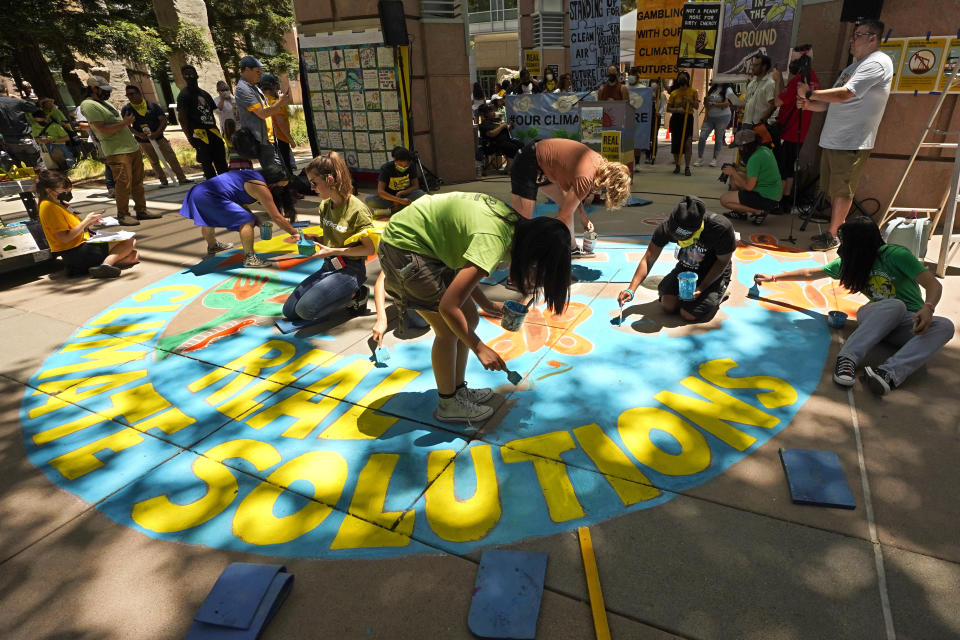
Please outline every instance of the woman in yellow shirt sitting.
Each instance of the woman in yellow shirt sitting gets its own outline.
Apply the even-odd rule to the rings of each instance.
[[[56,171],[45,170],[40,172],[35,181],[36,192],[40,200],[39,216],[42,229],[52,252],[63,259],[69,276],[87,274],[95,278],[111,278],[119,276],[122,269],[131,267],[139,262],[134,238],[118,242],[102,243],[87,243],[90,235],[87,229],[101,220],[102,212],[87,214],[82,220],[70,210],[67,203],[72,197],[72,182],[63,174]]]

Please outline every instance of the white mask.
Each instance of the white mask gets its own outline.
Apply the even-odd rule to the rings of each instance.
[[[630,75],[629,74],[628,79],[629,84],[634,85],[637,83],[638,79],[639,78],[635,75]]]

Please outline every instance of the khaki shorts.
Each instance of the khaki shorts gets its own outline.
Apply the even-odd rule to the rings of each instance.
[[[378,250],[378,255],[385,278],[385,289],[403,310],[409,308],[427,311],[437,312],[440,300],[453,279],[455,272],[440,261],[417,253],[397,248],[381,240]]]
[[[853,198],[862,171],[872,150],[838,150],[821,148],[820,177],[820,189],[830,197]]]

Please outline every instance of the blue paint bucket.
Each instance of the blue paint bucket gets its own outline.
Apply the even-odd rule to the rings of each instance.
[[[840,329],[844,326],[848,317],[847,314],[841,311],[828,311],[828,325],[832,328]]]
[[[679,289],[679,297],[683,300],[692,300],[695,293],[698,276],[695,272],[688,272],[682,272],[678,275]]]
[[[518,331],[521,327],[528,311],[528,307],[516,301],[509,300],[503,303],[503,316],[501,320],[501,325],[505,330],[513,332]]]
[[[273,224],[270,220],[260,222],[260,234],[261,240],[268,240],[272,239]]]

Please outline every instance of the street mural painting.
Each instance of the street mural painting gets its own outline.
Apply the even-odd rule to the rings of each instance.
[[[640,288],[618,327],[617,284],[576,284],[567,310],[556,315],[535,304],[520,332],[505,332],[494,319],[482,319],[478,332],[524,379],[516,386],[470,359],[467,377],[472,387],[495,386],[504,403],[485,425],[452,426],[436,422],[430,334],[389,342],[391,357],[386,365],[372,361],[366,333],[331,323],[312,335],[279,335],[272,324],[287,293],[319,264],[313,258],[286,268],[248,272],[235,254],[212,258],[127,297],[85,323],[32,377],[20,411],[28,458],[58,485],[84,499],[113,520],[155,538],[265,554],[296,557],[378,557],[446,551],[454,554],[573,529],[636,510],[654,507],[721,474],[784,429],[818,384],[830,340],[823,313],[846,300],[817,282],[798,290],[765,290],[764,296],[789,302],[788,306],[743,298],[729,300],[708,330],[679,334],[656,309],[656,288]],[[813,255],[787,250],[754,235],[754,244],[737,250],[735,279],[747,287],[753,274],[814,265]],[[645,246],[635,241],[603,250],[641,256]],[[347,327],[368,329],[373,316],[348,320]],[[633,272],[627,268],[609,279],[623,283]],[[278,243],[257,250],[281,250]]]

